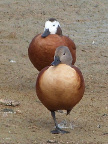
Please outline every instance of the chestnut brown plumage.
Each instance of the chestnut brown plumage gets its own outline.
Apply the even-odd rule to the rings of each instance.
[[[45,67],[50,65],[50,64],[53,60],[54,55],[56,48],[62,45],[67,46],[70,50],[73,58],[72,62],[73,66],[76,60],[76,47],[74,43],[69,37],[65,36],[62,35],[62,31],[59,23],[56,19],[52,18],[47,21],[46,20],[44,32],[43,34],[39,34],[34,37],[29,46],[28,51],[29,58],[32,63],[36,69],[40,71],[42,69]]]
[[[83,96],[85,88],[85,86],[83,76],[81,72],[77,67],[72,65],[72,56],[68,47],[64,46],[61,46],[57,48],[55,52],[54,61],[52,62],[52,66],[48,66],[43,69],[42,70],[39,74],[37,78],[36,85],[36,92],[38,97],[43,104],[51,113],[55,123],[56,129],[51,132],[54,133],[64,133],[67,132],[62,130],[58,127],[55,116],[55,111],[58,110],[67,110],[67,114],[69,114],[73,107],[80,101]]]

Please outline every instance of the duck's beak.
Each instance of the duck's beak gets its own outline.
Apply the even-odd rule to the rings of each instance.
[[[47,37],[50,33],[49,29],[45,29],[44,33],[40,36],[44,38]]]
[[[54,60],[51,64],[52,66],[56,66],[61,63],[60,58],[59,56],[55,56]]]

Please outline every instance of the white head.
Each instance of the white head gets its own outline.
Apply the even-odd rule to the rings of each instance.
[[[62,31],[60,27],[60,23],[55,19],[54,18],[50,18],[49,20],[45,22],[44,34],[43,32],[42,37],[44,37],[44,38],[48,36],[50,34],[55,34],[62,35]]]
[[[56,34],[58,26],[60,26],[59,22],[55,20],[56,21],[52,21],[52,22],[48,20],[49,21],[46,21],[44,30],[45,32],[45,29],[49,29],[50,34]]]

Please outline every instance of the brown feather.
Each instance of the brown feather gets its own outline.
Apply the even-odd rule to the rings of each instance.
[[[39,35],[35,36],[31,42],[29,46],[28,51],[29,58],[32,63],[36,69],[40,71],[42,69],[45,67],[50,65],[53,60],[55,51],[57,47],[65,45],[64,46],[70,47],[68,48],[70,49],[73,59],[72,63],[74,66],[74,64],[76,60],[76,47],[73,41],[69,38],[65,36],[60,36],[56,34],[50,35],[45,38],[42,38],[40,33]]]
[[[78,68],[74,66],[72,66],[72,69],[70,66],[63,64],[61,64],[56,67],[52,66],[44,68],[39,74],[38,79],[37,77],[36,88],[36,92],[38,97],[43,104],[47,109],[51,111],[62,110],[66,110],[70,111],[81,99],[83,96],[85,88],[84,81],[82,74]],[[57,73],[60,72],[60,74]],[[67,74],[67,75],[65,74],[66,72]]]

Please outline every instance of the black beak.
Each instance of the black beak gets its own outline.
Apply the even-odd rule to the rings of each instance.
[[[55,56],[54,60],[51,64],[52,66],[56,66],[61,63],[59,56]]]
[[[44,38],[46,37],[50,34],[49,29],[45,29],[44,33],[40,36]]]

